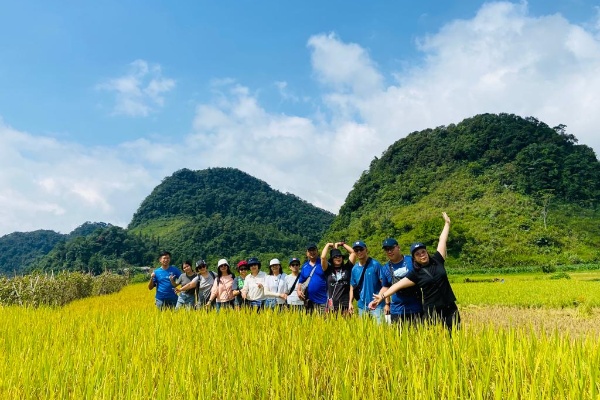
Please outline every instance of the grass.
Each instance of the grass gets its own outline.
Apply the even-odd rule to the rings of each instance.
[[[132,285],[115,294],[75,301],[62,308],[38,308],[0,307],[0,398],[37,399],[41,398],[124,399],[158,398],[197,399],[312,399],[451,398],[516,399],[561,398],[594,399],[600,396],[599,368],[600,364],[600,314],[593,306],[584,316],[575,305],[564,309],[552,308],[555,296],[547,297],[542,309],[492,305],[504,296],[515,305],[532,296],[539,284],[551,294],[570,292],[572,284],[598,284],[585,279],[551,280],[524,276],[504,283],[453,283],[460,301],[463,327],[450,338],[442,328],[401,329],[375,325],[371,320],[314,317],[295,313],[267,313],[159,312],[153,306],[153,294],[142,284]],[[587,287],[576,287],[587,296],[597,296],[597,291]],[[583,330],[571,331],[565,327],[583,325]],[[485,303],[477,305],[472,299]]]

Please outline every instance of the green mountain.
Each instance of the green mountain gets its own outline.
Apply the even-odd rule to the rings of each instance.
[[[39,230],[31,232],[14,232],[0,237],[0,275],[20,274],[25,266],[28,266],[52,250],[56,244],[63,240],[65,235],[49,230]]]
[[[199,171],[183,169],[164,179],[141,204],[128,227],[131,232],[156,240],[161,248],[169,249],[177,262],[202,258],[214,263],[220,258],[227,257],[231,261],[255,255],[265,259],[272,256],[283,257],[291,254],[302,255],[306,242],[317,242],[333,220],[334,214],[318,208],[291,194],[284,194],[273,189],[266,183],[236,169],[230,168],[212,168]]]
[[[449,265],[456,267],[489,267],[600,262],[600,164],[591,147],[577,144],[577,139],[566,132],[564,124],[552,128],[534,118],[526,118],[505,114],[483,114],[454,124],[412,133],[391,145],[380,158],[375,158],[354,186],[324,239],[329,240],[343,237],[364,239],[371,248],[371,254],[385,260],[380,248],[381,241],[388,236],[395,236],[406,254],[410,242],[423,241],[433,249],[443,225],[441,211],[447,211],[453,221],[449,242]]]

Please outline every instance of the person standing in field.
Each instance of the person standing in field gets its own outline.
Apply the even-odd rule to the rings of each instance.
[[[175,290],[179,295],[175,309],[178,309],[183,307],[188,308],[194,308],[196,301],[195,290],[196,289],[192,288],[186,291],[182,291],[178,289],[178,286],[183,286],[192,282],[196,278],[196,274],[193,272],[192,267],[191,261],[185,261],[183,264],[183,273],[178,276],[175,280],[175,275],[171,275],[170,278],[171,283]]]
[[[216,300],[215,304],[217,312],[222,308],[233,308],[234,302],[233,285],[235,276],[231,271],[227,259],[221,259],[218,263],[218,270],[217,277],[214,281],[211,291],[211,294],[207,306]]]
[[[203,260],[196,261],[196,278],[189,283],[180,288],[181,291],[186,291],[195,288],[197,297],[197,309],[204,307],[209,302],[211,289],[214,282],[215,276],[214,272],[208,270],[207,263]]]
[[[340,313],[344,315],[352,314],[353,306],[349,299],[351,273],[356,259],[356,255],[353,249],[344,242],[338,242],[336,243],[327,243],[324,247],[321,254],[321,264],[324,268],[328,291],[327,310],[330,312]],[[338,247],[344,247],[349,254],[348,260],[344,263],[344,258],[342,253]],[[329,259],[327,258],[329,251]]]
[[[443,211],[442,215],[445,223],[438,241],[437,250],[433,255],[429,255],[425,245],[419,242],[411,245],[411,252],[414,270],[409,272],[406,276],[382,293],[374,295],[370,307],[375,307],[381,302],[400,290],[416,286],[422,288],[425,316],[428,320],[434,322],[440,322],[451,332],[453,328],[459,329],[460,325],[460,317],[456,303],[456,298],[450,285],[444,264],[447,256],[447,242],[451,221],[447,214]]]
[[[369,257],[367,246],[364,242],[359,240],[353,243],[352,247],[358,258],[358,263],[354,265],[352,272],[349,304],[354,299],[358,297],[357,304],[359,311],[359,316],[368,315],[375,319],[376,323],[381,323],[383,318],[383,304],[377,304],[372,310],[367,306],[374,293],[379,293],[382,287],[381,280],[381,264],[373,258]]]
[[[310,243],[307,247],[306,253],[307,259],[303,265],[300,272],[299,284],[297,290],[298,296],[305,301],[305,308],[307,312],[311,313],[316,310],[319,314],[325,311],[327,300],[327,284],[323,268],[321,262],[316,244]],[[306,286],[306,294],[303,292]]]
[[[270,261],[270,267],[269,272],[265,279],[265,285],[264,289],[265,297],[265,302],[264,304],[265,308],[281,310],[285,304],[287,298],[285,278],[287,276],[282,271],[282,267],[279,259],[275,258]]]
[[[266,276],[266,274],[260,270],[261,264],[257,257],[251,257],[247,262],[250,269],[250,274],[246,276],[243,289],[242,290],[242,297],[247,300],[250,306],[258,312],[262,309],[265,297],[264,294],[264,287]]]
[[[178,300],[178,297],[171,283],[170,276],[176,276],[177,277],[181,275],[181,271],[174,266],[170,265],[171,259],[171,253],[167,251],[164,251],[159,255],[158,260],[161,266],[153,271],[148,286],[149,291],[156,287],[155,303],[158,309],[173,308],[175,307]]]
[[[289,261],[289,267],[291,271],[291,274],[286,275],[285,282],[286,280],[286,289],[287,297],[286,301],[287,305],[290,309],[298,310],[303,308],[304,304],[303,300],[300,299],[296,290],[300,276],[299,269],[300,271],[300,260],[297,258],[291,258]]]
[[[421,321],[423,316],[422,297],[421,289],[415,286],[397,292],[385,300],[384,311],[386,315],[391,314],[391,323],[416,323]],[[388,262],[382,266],[382,288],[380,293],[384,292],[391,286],[407,275],[411,271],[413,271],[413,261],[412,257],[403,255],[396,238],[387,238],[382,242],[382,247],[386,254]]]
[[[243,299],[241,292],[244,286],[245,279],[249,272],[249,268],[246,260],[240,260],[237,265],[238,276],[234,278],[234,282],[232,287],[233,295],[235,296],[234,301],[234,306],[237,311],[242,307],[247,306],[247,303],[245,299]]]

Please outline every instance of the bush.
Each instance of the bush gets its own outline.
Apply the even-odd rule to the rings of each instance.
[[[571,277],[568,273],[564,272],[557,272],[550,276],[549,279],[557,280],[560,279],[565,279],[570,280],[571,278]]]
[[[552,273],[556,272],[556,266],[552,265],[545,265],[541,267],[542,272],[545,273]]]

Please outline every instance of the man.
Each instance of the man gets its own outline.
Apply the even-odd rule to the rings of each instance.
[[[422,297],[421,290],[415,286],[396,293],[386,299],[384,310],[385,314],[391,314],[391,323],[403,323],[407,322],[412,323],[421,321],[423,316]],[[413,268],[412,257],[403,255],[400,250],[398,242],[395,238],[387,238],[382,242],[382,247],[386,254],[388,261],[382,268],[382,288],[380,293],[384,292],[395,283],[407,275]]]
[[[170,266],[171,258],[171,253],[167,251],[163,251],[158,258],[161,266],[152,272],[150,280],[148,284],[148,289],[151,290],[156,287],[155,303],[158,309],[171,308],[175,308],[178,298],[178,297],[171,283],[171,276],[177,278],[181,275],[181,271],[174,266]]]
[[[300,272],[300,276],[297,287],[298,296],[305,301],[305,308],[308,313],[311,313],[315,310],[322,314],[325,310],[327,299],[327,283],[324,271],[321,264],[317,247],[315,243],[311,243],[307,245],[306,252],[307,261],[303,264]],[[303,289],[306,285],[306,297]]]
[[[374,309],[369,309],[368,304],[372,299],[374,294],[379,294],[382,288],[381,279],[381,272],[382,266],[378,261],[368,256],[368,248],[364,242],[359,240],[353,243],[352,247],[358,259],[358,263],[356,263],[352,270],[349,304],[351,304],[357,293],[359,296],[357,303],[359,311],[359,316],[365,315],[369,315],[375,319],[377,323],[382,323],[383,303],[378,304]]]

